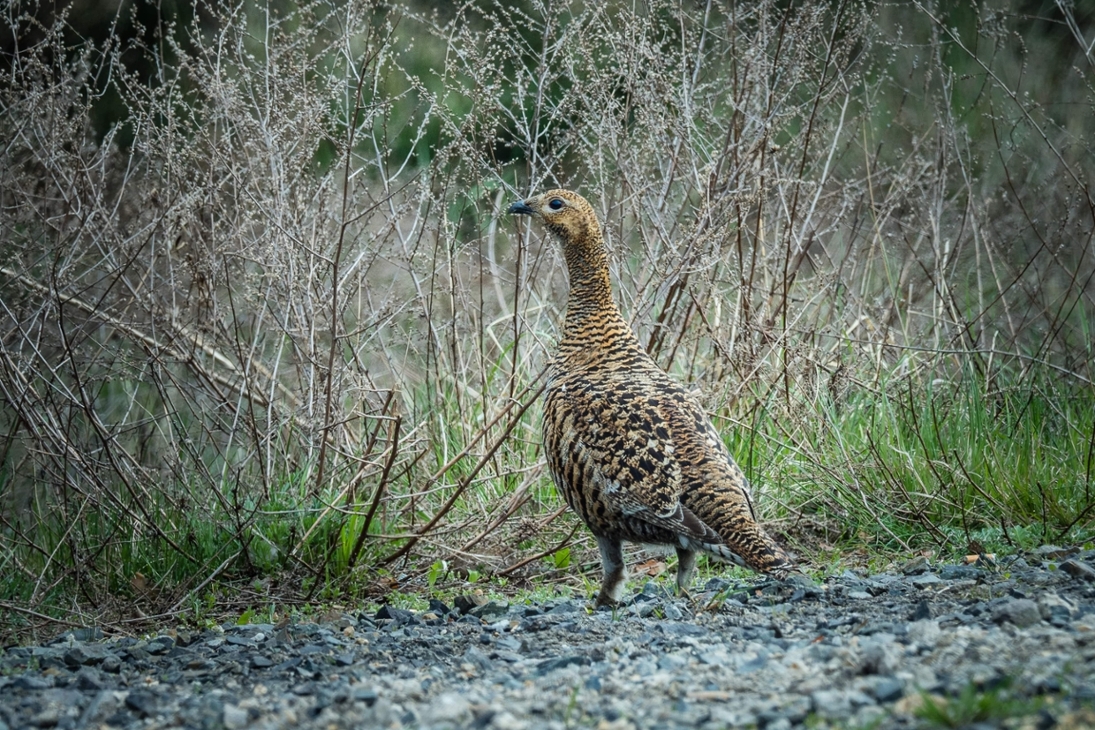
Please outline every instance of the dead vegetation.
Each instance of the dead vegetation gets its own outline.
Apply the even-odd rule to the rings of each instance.
[[[621,305],[659,363],[711,396],[708,406],[762,492],[767,516],[810,555],[863,539],[894,549],[960,549],[983,528],[1040,525],[1043,538],[1077,539],[1091,522],[1095,284],[1091,22],[1063,3],[1039,19],[1006,9],[943,17],[931,6],[685,4],[657,1],[642,5],[467,4],[443,13],[424,7],[305,2],[281,8],[197,3],[195,14],[138,27],[125,15],[103,39],[78,39],[72,16],[41,20],[6,9],[0,131],[0,573],[12,628],[44,615],[94,622],[145,579],[153,611],[198,611],[227,579],[281,580],[300,601],[351,593],[383,572],[411,575],[435,561],[508,576],[555,570],[550,558],[575,532],[541,467],[538,392],[562,311],[565,268],[551,242],[520,239],[498,212],[529,189],[563,185],[581,190],[605,221]]]

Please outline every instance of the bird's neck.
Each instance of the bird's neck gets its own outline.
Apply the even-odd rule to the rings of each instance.
[[[607,257],[603,244],[598,241],[592,246],[567,249],[565,253],[570,281],[570,290],[560,349],[564,355],[570,350],[586,350],[591,346],[610,349],[616,345],[628,344],[636,338],[622,316],[612,295]]]

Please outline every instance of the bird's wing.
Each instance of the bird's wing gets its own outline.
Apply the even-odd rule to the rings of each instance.
[[[699,401],[689,395],[687,398],[689,402],[689,415],[695,422],[697,439],[693,447],[704,451],[724,464],[730,479],[721,483],[723,490],[731,487],[739,492],[750,517],[755,520],[756,516],[748,481],[738,465],[733,458]]]
[[[592,489],[611,511],[624,518],[705,541],[721,542],[717,534],[681,503],[680,498],[684,485],[684,476],[678,453],[682,439],[681,429],[693,428],[688,395],[672,383],[658,383],[664,387],[652,388],[646,377],[637,376],[607,384],[594,381],[574,381],[549,393],[545,421],[545,444],[553,474],[565,492],[580,494]]]

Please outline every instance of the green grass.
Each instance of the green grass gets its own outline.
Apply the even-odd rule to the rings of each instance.
[[[875,551],[935,548],[950,556],[966,553],[969,544],[980,541],[987,550],[1005,552],[1041,542],[1082,542],[1092,536],[1091,498],[1095,483],[1088,467],[1092,430],[1095,425],[1095,399],[1089,389],[1063,387],[1048,374],[1021,379],[1001,373],[990,384],[967,367],[945,379],[939,374],[850,387],[844,400],[820,399],[813,406],[799,404],[801,416],[792,422],[781,413],[756,418],[757,431],[738,435],[731,449],[746,456],[754,481],[787,506],[771,516],[802,514],[817,518],[820,527],[840,525],[828,538],[836,543],[866,543]]]
[[[1092,518],[1082,516],[1090,486],[1084,464],[1095,405],[1090,392],[1066,393],[1048,382],[1009,387],[1000,375],[993,390],[967,370],[946,383],[935,377],[919,387],[911,378],[860,392],[851,387],[843,400],[817,400],[811,413],[799,402],[794,423],[773,416],[756,419],[756,432],[728,429],[732,451],[741,454],[762,496],[761,505],[803,559],[821,567],[854,553],[857,561],[883,568],[924,549],[936,549],[939,559],[955,559],[976,542],[986,551],[1005,554],[1046,542],[1077,543],[1093,539]],[[371,489],[363,489],[357,501],[327,508],[341,493],[311,496],[299,481],[287,474],[263,500],[254,494],[237,502],[202,501],[195,490],[151,506],[173,527],[162,537],[152,533],[126,534],[127,512],[103,510],[80,523],[76,534],[50,519],[46,502],[37,503],[37,543],[62,564],[75,544],[97,548],[85,565],[104,574],[107,594],[146,601],[152,588],[196,616],[215,611],[219,599],[207,590],[181,597],[233,555],[217,576],[217,583],[247,585],[256,580],[296,582],[292,602],[307,594],[325,603],[346,602],[367,594],[386,575],[410,595],[450,596],[475,587],[510,592],[527,584],[492,574],[498,563],[489,559],[413,557],[380,571],[377,563],[400,542],[368,538],[353,570],[347,560],[360,532]],[[459,524],[504,499],[536,453],[532,445],[502,453],[494,467],[502,477],[487,476],[473,487],[448,520]],[[587,538],[533,562],[523,574],[550,576],[582,595],[595,590],[600,572]],[[36,586],[21,572],[4,570],[3,600],[29,600]],[[537,479],[535,513],[560,504],[545,473]],[[40,599],[43,606],[61,602],[74,587],[62,581]],[[516,546],[531,553],[551,543],[542,535],[518,541]],[[374,519],[372,535],[400,529],[397,518]],[[45,555],[21,554],[24,568],[45,572]],[[431,513],[444,491],[418,508],[422,517]],[[461,433],[435,459],[441,462],[464,437]],[[512,524],[499,529],[500,545],[512,538]],[[710,565],[707,575],[725,574],[726,566]],[[436,414],[438,422],[452,422],[458,413]],[[448,484],[466,479],[466,472],[454,471]],[[144,593],[133,587],[136,575],[143,575]],[[580,575],[581,564],[594,566],[590,574]],[[185,560],[167,538],[184,547]]]
[[[0,600],[18,608],[89,623],[174,609],[201,620],[273,606],[362,601],[396,590],[419,594],[487,580],[507,591],[545,584],[589,594],[600,579],[593,541],[561,504],[542,465],[537,388],[559,333],[567,274],[555,243],[500,213],[530,187],[577,187],[604,218],[620,305],[660,364],[701,390],[718,427],[755,486],[761,513],[816,570],[856,561],[878,569],[927,550],[946,560],[976,548],[1003,554],[1045,542],[1084,543],[1093,539],[1095,424],[1091,113],[1091,64],[1075,63],[1080,41],[1018,3],[933,17],[925,7],[764,3],[699,7],[677,3],[470,4],[436,16],[415,2],[376,11],[329,1],[213,7],[207,22],[139,0],[133,12],[176,44],[145,44],[122,17],[109,44],[72,18],[41,33],[7,17],[9,36],[29,39],[0,73],[0,128],[12,142],[0,150],[0,400]],[[0,631],[47,631],[48,623],[14,610]]]
[[[1005,720],[1017,721],[1024,718],[1035,719],[1047,703],[1044,698],[1018,696],[1012,689],[1010,680],[1005,680],[991,687],[981,687],[974,683],[967,684],[957,696],[945,698],[935,697],[927,693],[921,693],[923,703],[916,713],[929,727],[946,728],[963,728],[975,723],[995,723]]]

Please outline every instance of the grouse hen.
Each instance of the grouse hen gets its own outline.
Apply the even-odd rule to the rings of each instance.
[[[589,203],[577,193],[555,189],[513,204],[508,212],[533,216],[561,241],[571,284],[563,333],[547,386],[542,438],[550,470],[559,492],[597,538],[605,574],[596,605],[615,605],[626,587],[621,541],[674,545],[678,558],[677,588],[684,593],[689,585],[697,551],[783,578],[793,566],[791,560],[757,523],[744,474],[731,457],[699,402],[664,372],[644,350],[619,311],[611,291],[607,253],[598,219]]]

